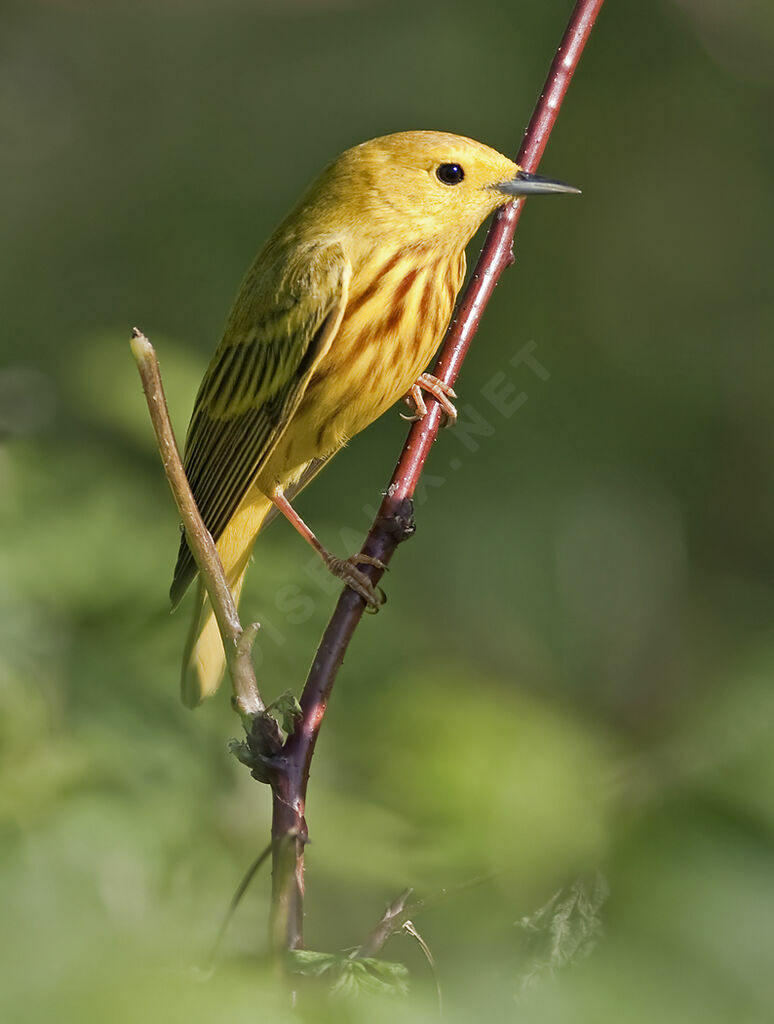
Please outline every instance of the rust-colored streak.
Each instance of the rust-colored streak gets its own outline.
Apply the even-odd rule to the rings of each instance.
[[[376,296],[383,284],[383,279],[401,260],[404,254],[399,250],[376,272],[370,282],[363,291],[349,300],[345,312],[346,317],[352,317],[363,305]]]

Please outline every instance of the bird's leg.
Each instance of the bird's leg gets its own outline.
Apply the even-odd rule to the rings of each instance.
[[[429,373],[422,373],[403,400],[413,409],[413,414],[408,416],[401,414],[402,418],[412,422],[423,419],[427,413],[427,408],[422,394],[424,390],[435,397],[441,406],[444,414],[442,426],[452,426],[457,420],[457,409],[449,399],[457,397],[453,388]]]
[[[310,546],[319,554],[329,571],[351,589],[361,596],[370,609],[376,610],[385,600],[383,593],[374,585],[367,575],[357,568],[357,564],[369,564],[381,569],[387,569],[386,565],[380,560],[364,554],[357,554],[345,559],[339,558],[327,550],[293,507],[280,487],[276,487],[266,495]]]

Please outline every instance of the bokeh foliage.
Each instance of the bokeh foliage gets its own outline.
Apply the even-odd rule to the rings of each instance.
[[[774,1014],[774,797],[774,642],[774,374],[771,282],[774,10],[767,4],[620,0],[603,11],[543,166],[584,188],[583,199],[532,201],[520,226],[516,265],[499,288],[460,384],[463,428],[441,437],[417,511],[419,534],[395,558],[386,609],[362,625],[346,661],[317,752],[311,787],[307,935],[310,948],[333,954],[362,942],[386,904],[408,885],[429,902],[414,921],[433,951],[450,1020],[764,1022]],[[165,595],[176,547],[176,518],[159,467],[127,341],[138,322],[156,344],[179,431],[241,274],[259,243],[314,173],[346,145],[410,126],[454,129],[513,153],[569,10],[570,1],[379,4],[358,0],[6,0],[0,12],[0,304],[3,320],[0,378],[0,924],[4,1021],[294,1020],[263,963],[268,879],[259,877],[228,933],[218,970],[202,969],[232,888],[268,835],[268,796],[226,753],[237,726],[224,695],[193,715],[178,706],[177,665],[186,623],[167,614]],[[269,697],[299,686],[335,596],[295,536],[278,523],[259,546],[244,613],[263,620],[258,673]],[[303,498],[300,506],[332,546],[355,548],[406,430],[394,413],[360,436]],[[300,1003],[308,1020],[435,1020],[435,984],[416,944],[400,935],[383,954],[409,966],[409,997],[325,1000],[322,977]]]

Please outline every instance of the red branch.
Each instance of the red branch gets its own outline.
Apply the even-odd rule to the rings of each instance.
[[[302,715],[279,756],[272,763],[274,865],[273,870],[274,943],[281,948],[300,948],[304,939],[302,929],[304,882],[303,850],[307,835],[304,811],[311,760],[330,694],[351,638],[366,608],[362,598],[347,588],[342,593],[320,643],[300,700]],[[433,373],[448,385],[454,385],[485,308],[504,269],[513,262],[512,241],[525,201],[518,200],[496,214],[480,256],[445,339]],[[413,532],[412,498],[421,473],[440,426],[442,409],[433,398],[427,397],[428,414],[411,429],[376,518],[361,551],[388,564],[399,543]],[[578,0],[550,69],[547,80],[528,126],[516,162],[528,172],[536,171],[571,80],[604,0]],[[369,566],[366,570],[375,584],[383,571]]]

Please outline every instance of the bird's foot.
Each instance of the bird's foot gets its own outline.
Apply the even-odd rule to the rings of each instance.
[[[427,414],[427,409],[422,392],[426,391],[434,397],[441,406],[443,413],[442,427],[453,426],[457,419],[457,409],[449,399],[458,397],[452,387],[429,373],[422,373],[403,400],[414,412],[410,415],[400,414],[406,420],[412,422],[423,419]]]
[[[339,558],[327,552],[323,560],[331,573],[359,595],[366,603],[368,611],[376,612],[386,602],[386,597],[382,589],[374,584],[366,574],[357,568],[358,564],[372,565],[383,570],[388,570],[386,564],[377,558],[362,554],[357,554],[345,559]]]

